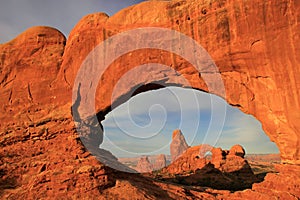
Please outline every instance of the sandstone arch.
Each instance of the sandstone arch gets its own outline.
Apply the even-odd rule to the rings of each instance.
[[[74,81],[76,72],[85,56],[100,42],[110,36],[122,31],[145,26],[154,26],[170,28],[177,30],[193,38],[205,48],[216,62],[225,85],[226,93],[226,101],[231,105],[239,107],[243,112],[253,115],[261,122],[266,133],[278,146],[284,163],[299,164],[299,111],[300,104],[299,99],[299,58],[296,54],[299,50],[299,24],[296,16],[299,16],[299,3],[282,0],[278,2],[258,1],[250,2],[234,2],[213,1],[210,5],[207,1],[169,2],[149,2],[140,4],[124,10],[110,18],[102,14],[93,14],[82,19],[72,32],[69,38],[64,55],[60,75],[70,86]],[[115,77],[119,77],[134,66],[151,61],[167,63],[189,80],[193,88],[206,91],[205,85],[197,73],[182,58],[163,52],[155,52],[155,50],[143,51],[144,55],[137,59],[133,59],[142,52],[133,52],[120,58],[113,63],[114,67],[108,70],[105,82],[98,91],[97,98],[97,110],[104,115],[110,106],[109,99],[111,93],[116,82],[109,75],[113,73]],[[159,18],[156,11],[146,11],[148,6],[154,6],[160,11]],[[161,74],[156,74],[156,81],[166,83]],[[207,10],[206,15],[200,12],[203,7]],[[190,12],[190,20],[184,20]],[[268,13],[279,13],[275,17]],[[130,92],[124,90],[123,96]],[[266,14],[265,9],[272,10]],[[179,19],[179,25],[175,22]],[[135,16],[144,16],[139,18]]]
[[[230,104],[238,107],[244,112],[253,115],[261,122],[266,133],[278,146],[284,163],[299,164],[299,145],[299,104],[299,59],[297,52],[299,52],[299,25],[297,16],[299,16],[299,4],[283,0],[276,2],[260,1],[250,2],[228,2],[220,4],[216,1],[209,5],[206,1],[172,2],[149,2],[140,4],[124,10],[112,17],[101,13],[89,15],[82,19],[72,31],[65,47],[65,38],[57,30],[41,27],[30,29],[8,44],[1,45],[3,72],[3,82],[14,80],[15,86],[4,84],[5,88],[2,93],[3,99],[3,105],[7,107],[14,97],[18,94],[22,102],[27,100],[41,104],[49,103],[39,88],[47,89],[51,88],[48,94],[51,98],[51,103],[57,105],[70,105],[70,96],[76,73],[87,54],[100,42],[110,36],[122,31],[138,27],[153,26],[171,28],[190,36],[202,45],[212,57],[219,69],[225,84],[226,94],[226,101]],[[143,60],[132,60],[129,55],[120,58],[113,63],[117,70],[107,71],[108,75],[113,72],[115,77],[120,77],[129,68],[149,61],[167,63],[178,71],[190,81],[195,89],[206,90],[205,85],[199,77],[198,73],[182,58],[170,55],[166,52],[158,52],[153,51],[144,51]],[[28,81],[24,80],[31,76],[13,78],[18,72],[26,74],[29,68],[37,66],[36,63],[45,63],[46,69],[53,71],[53,76],[41,84],[28,84],[28,90],[11,90],[10,88]],[[113,85],[110,81],[106,81],[105,90],[99,90],[98,99],[98,113],[103,116],[107,113],[110,106],[109,95],[102,95],[101,91],[112,91]],[[36,44],[43,49],[55,49],[50,61],[48,51],[37,51]],[[160,12],[159,18],[154,10],[150,12],[146,11],[149,4],[154,5]],[[27,68],[20,68],[11,70],[8,66],[13,66],[15,61],[19,65],[26,64]],[[28,50],[17,54],[19,47],[24,47]],[[14,53],[15,60],[5,59]],[[35,62],[29,62],[27,58],[34,56]],[[157,74],[157,82],[165,80]],[[184,20],[188,12],[191,20]],[[121,64],[126,62],[130,63],[130,67]],[[131,55],[139,55],[139,51],[131,53]],[[206,15],[200,12],[205,7]],[[42,74],[43,68],[36,69]],[[279,13],[272,17],[269,13]],[[144,17],[136,19],[136,15]],[[263,10],[268,8],[268,14]],[[180,12],[176,7],[181,6]],[[175,23],[178,19],[180,24]],[[153,20],[156,16],[158,20]],[[112,77],[107,76],[107,80]],[[28,96],[28,91],[32,94]],[[6,119],[3,114],[2,119]]]
[[[299,196],[299,182],[298,178],[300,158],[299,111],[300,104],[299,99],[300,84],[299,73],[300,30],[299,17],[300,6],[299,1],[280,0],[276,1],[262,0],[245,1],[203,0],[191,0],[187,1],[150,1],[126,9],[111,17],[101,13],[86,16],[75,27],[67,40],[58,30],[47,27],[34,27],[21,34],[15,39],[5,44],[0,44],[0,103],[1,107],[0,118],[1,153],[6,153],[9,165],[0,165],[12,175],[20,178],[21,190],[9,194],[12,199],[25,195],[27,199],[45,195],[38,192],[50,186],[61,185],[67,188],[68,184],[61,181],[66,177],[70,177],[69,169],[80,172],[80,178],[76,180],[76,188],[68,193],[72,196],[81,192],[85,193],[87,187],[92,188],[89,198],[99,195],[97,188],[89,179],[89,170],[100,173],[101,181],[96,185],[100,187],[114,185],[110,169],[106,169],[84,151],[74,132],[70,109],[72,88],[77,71],[87,54],[100,42],[109,37],[122,31],[145,26],[171,28],[192,37],[205,48],[218,66],[226,87],[226,100],[229,104],[239,107],[242,111],[253,115],[261,122],[266,133],[279,147],[282,162],[295,165],[278,165],[279,174],[269,174],[261,185],[253,185],[253,190],[261,192],[245,191],[243,194],[250,198],[257,197],[262,193],[275,194],[265,188],[270,188],[284,198],[290,193]],[[205,91],[205,86],[199,77],[185,61],[178,57],[166,54],[165,60],[149,51],[145,51],[144,60],[130,60],[131,67],[150,60],[162,63],[170,63],[173,69],[178,69],[192,83],[194,88]],[[21,171],[11,171],[16,166],[22,166],[31,162],[32,156],[41,156],[39,159],[67,161],[69,166],[58,162],[49,170],[46,163],[36,163],[41,171],[49,173],[53,168],[60,179],[54,180],[59,182],[42,182],[36,186],[36,177],[41,178],[37,169],[30,165],[30,171],[18,168]],[[100,96],[105,91],[100,89],[98,95],[98,116],[105,116],[110,106],[110,101]],[[113,64],[118,70],[113,72],[116,76],[123,73],[127,68],[122,63],[129,55],[125,55]],[[113,77],[106,74],[109,81],[104,87],[108,92],[112,90]],[[59,196],[64,192],[56,188],[50,194]],[[77,163],[77,158],[84,158],[82,163]],[[60,172],[62,167],[68,167],[66,172]],[[29,179],[20,177],[23,172]],[[87,180],[83,185],[78,180]],[[17,160],[10,156],[17,154]],[[157,82],[162,78],[157,75]],[[90,167],[92,162],[97,167]],[[24,195],[27,190],[32,193]],[[49,131],[43,127],[50,127]]]

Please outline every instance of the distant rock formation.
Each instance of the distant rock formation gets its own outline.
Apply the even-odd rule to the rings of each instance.
[[[245,158],[249,161],[254,162],[264,162],[275,163],[279,164],[281,160],[280,158],[280,154],[247,154]]]
[[[177,174],[193,170],[199,169],[203,167],[207,164],[207,161],[205,157],[201,158],[199,154],[200,150],[201,152],[202,145],[198,145],[200,146],[194,146],[189,148],[178,158],[174,161],[166,168],[163,170],[166,172],[174,174]]]
[[[240,145],[235,145],[233,146],[232,146],[229,152],[229,155],[233,155],[238,156],[244,158],[245,154],[245,152],[244,148]]]
[[[158,155],[155,161],[155,163],[153,167],[154,167],[154,170],[158,170],[163,168],[166,167],[167,164],[166,157],[164,154],[159,154],[161,155]]]
[[[136,168],[136,172],[137,171],[141,173],[152,172],[153,170],[153,166],[150,162],[148,156],[145,156],[141,157],[137,164]]]
[[[206,144],[201,145],[188,148],[179,158],[172,163],[166,168],[164,170],[169,173],[181,174],[185,172],[191,171],[195,171],[201,169],[209,164],[213,164],[214,168],[219,170],[222,172],[229,172],[240,171],[241,173],[252,174],[253,173],[248,163],[244,158],[245,154],[245,151],[242,146],[238,145],[234,145],[230,150],[223,150],[220,148],[215,148]],[[211,152],[212,154],[211,158],[204,157],[207,152]]]
[[[236,191],[251,188],[253,183],[259,182],[263,180],[261,177],[255,175],[247,161],[244,159],[245,151],[241,145],[235,145],[229,150],[223,150],[220,148],[215,148],[206,144],[202,145],[196,146],[188,148],[178,159],[162,170],[165,173],[177,174],[176,175],[175,181],[183,182],[190,185],[210,187],[217,189]],[[208,152],[210,152],[212,156],[207,156]]]
[[[222,149],[218,147],[218,151],[213,151],[213,156],[211,162],[215,167],[216,168],[223,172],[232,172],[239,171],[239,173],[252,174],[254,174],[253,173],[250,166],[247,161],[248,160],[244,160],[245,152],[244,148],[240,145],[233,145],[230,150],[225,150],[219,151]]]
[[[170,147],[171,161],[172,162],[174,162],[181,154],[187,150],[189,146],[188,145],[181,131],[181,130],[178,129],[173,131],[172,140]]]

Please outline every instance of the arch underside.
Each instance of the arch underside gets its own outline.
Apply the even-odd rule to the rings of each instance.
[[[136,94],[169,86],[173,86],[186,88],[190,88],[210,93],[206,84],[202,77],[201,72],[197,71],[194,67],[180,56],[155,50],[144,50],[143,57],[149,58],[150,54],[154,58],[159,56],[161,60],[153,60],[160,63],[159,67],[139,68],[148,60],[135,60],[133,63],[132,58],[137,54],[141,57],[141,51],[132,52],[128,55],[124,55],[114,62],[105,72],[97,88],[95,105],[97,113],[97,121],[101,122],[110,111],[128,100]],[[244,113],[252,115],[262,123],[263,129],[270,138],[279,148],[281,155],[282,162],[287,163],[299,163],[299,153],[297,146],[300,141],[292,139],[293,137],[283,140],[278,137],[278,131],[280,131],[280,135],[285,132],[292,136],[297,134],[292,127],[284,121],[279,119],[278,114],[272,112],[268,106],[264,102],[266,99],[265,95],[260,91],[262,88],[255,88],[255,86],[262,83],[264,79],[250,76],[246,73],[242,73],[234,70],[228,71],[222,69],[222,66],[218,66],[220,70],[218,74],[222,79],[225,89],[225,96],[221,96],[229,104],[240,109]],[[102,130],[96,129],[101,134],[97,136],[98,140],[97,145],[102,143],[103,137]],[[86,120],[89,125],[95,124],[95,118]],[[109,75],[118,70],[114,79]],[[163,60],[163,69],[159,68]],[[268,93],[269,87],[263,93]],[[270,89],[276,90],[275,87]],[[78,109],[80,113],[80,105]],[[101,129],[103,128],[100,122]],[[280,113],[281,117],[283,113]]]
[[[276,143],[279,149],[283,163],[300,164],[300,141],[299,137],[300,103],[299,65],[300,61],[298,56],[300,40],[299,34],[299,3],[295,1],[267,1],[255,0],[250,2],[234,1],[188,1],[179,3],[175,1],[151,2],[143,3],[121,12],[111,17],[101,14],[94,14],[87,16],[95,20],[91,22],[83,20],[76,26],[70,35],[63,58],[63,62],[60,71],[60,78],[72,86],[77,71],[86,55],[99,43],[119,33],[137,28],[154,27],[161,27],[178,31],[193,39],[205,49],[215,62],[224,83],[226,95],[222,97],[231,105],[235,106],[244,112],[252,115],[260,121],[266,134]],[[183,58],[160,51],[146,50],[142,52],[132,52],[115,60],[112,66],[102,78],[96,97],[96,110],[99,116],[105,116],[112,104],[111,95],[118,80],[129,70],[136,66],[148,63],[159,63],[171,67],[189,81],[189,87],[209,92],[201,77],[205,72],[197,73]],[[148,84],[153,81],[165,83],[177,83],[178,74],[170,73],[163,70],[158,73],[153,73],[148,68],[138,75],[145,80],[130,87],[120,87],[118,97],[130,94],[135,86]],[[130,38],[129,45],[136,41],[143,43],[143,38]],[[159,12],[155,9],[149,11],[149,6],[156,5]],[[150,74],[152,81],[148,82]],[[117,52],[120,45],[116,48]],[[144,16],[139,18],[135,16]]]

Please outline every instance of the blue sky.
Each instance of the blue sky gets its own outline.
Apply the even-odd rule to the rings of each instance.
[[[90,13],[100,12],[104,12],[110,15],[114,14],[121,9],[143,1],[143,0],[68,0],[2,0],[0,8],[0,43],[4,43],[14,38],[29,27],[42,25],[54,27],[58,29],[68,36],[70,31],[82,17]]]
[[[173,87],[166,88],[147,92],[137,95],[108,114],[105,121],[103,122],[105,135],[104,142],[101,147],[109,150],[116,155],[120,157],[131,157],[162,153],[169,154],[169,145],[171,141],[173,129],[181,129],[189,145],[193,146],[204,143],[209,144],[227,149],[236,144],[241,144],[245,148],[247,153],[279,153],[275,144],[271,142],[262,129],[260,122],[253,117],[243,113],[238,109],[228,105],[224,100],[214,95],[190,89],[185,89]]]

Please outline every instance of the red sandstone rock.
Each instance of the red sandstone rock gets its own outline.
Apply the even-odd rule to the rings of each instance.
[[[239,107],[243,112],[253,115],[262,122],[263,129],[278,146],[281,152],[282,161],[286,163],[299,163],[300,151],[296,150],[300,145],[298,141],[299,123],[300,113],[295,111],[300,110],[299,85],[299,60],[296,56],[299,48],[299,24],[296,19],[299,14],[299,4],[294,1],[281,0],[276,2],[268,0],[261,1],[257,0],[249,2],[235,1],[216,1],[210,2],[203,0],[191,0],[186,2],[168,1],[150,1],[126,9],[109,18],[103,14],[94,14],[86,17],[74,28],[68,40],[58,80],[60,84],[72,87],[77,71],[88,53],[99,43],[104,39],[123,31],[141,27],[164,27],[179,31],[191,37],[205,48],[214,60],[220,71],[226,90],[226,100],[229,104]],[[97,91],[96,102],[97,111],[104,116],[111,105],[111,95],[117,81],[127,72],[134,67],[146,63],[163,62],[166,66],[171,66],[187,79],[193,88],[207,91],[207,87],[198,72],[187,62],[176,55],[156,50],[147,49],[142,51],[135,51],[116,59],[102,77]],[[145,71],[132,79],[137,79],[135,85],[146,85],[150,80],[146,77],[151,77],[157,82],[168,83],[186,87],[190,86],[175,82],[178,75],[165,70],[163,77],[161,73],[153,73],[149,76],[150,71]],[[117,96],[125,96],[133,92],[135,84],[130,87],[119,88]],[[149,7],[155,8],[150,11]],[[114,78],[110,75],[114,73]],[[125,97],[122,101],[126,101]]]
[[[240,145],[235,145],[229,150],[229,154],[227,155],[233,155],[238,156],[244,158],[245,154],[245,152],[244,148]]]
[[[245,156],[241,154],[236,155],[232,153],[231,155],[229,151],[223,150],[220,148],[214,148],[209,145],[200,145],[198,146],[190,147],[176,160],[163,170],[169,173],[180,174],[191,171],[195,171],[202,168],[206,166],[210,163],[213,164],[214,168],[219,170],[222,172],[232,172],[239,171],[239,173],[249,174],[253,174],[249,165],[247,161],[243,157]],[[204,157],[203,156],[207,150],[212,152],[211,159]],[[239,145],[235,145],[231,149],[235,149],[240,150],[244,148]],[[235,152],[234,150],[230,152]]]
[[[189,1],[155,1],[147,2],[128,8],[109,18],[104,14],[95,14],[84,17],[73,30],[65,46],[66,38],[58,31],[51,28],[39,27],[31,28],[10,42],[0,45],[0,106],[1,182],[0,195],[4,199],[60,198],[66,195],[76,199],[103,197],[103,191],[109,193],[111,187],[115,187],[116,179],[124,178],[102,165],[84,149],[75,132],[70,110],[71,104],[71,91],[77,71],[88,53],[100,42],[109,37],[122,31],[146,26],[171,28],[192,37],[207,50],[217,64],[226,88],[226,101],[230,104],[238,107],[244,112],[253,115],[262,122],[263,128],[268,135],[279,147],[283,163],[300,164],[299,138],[300,100],[299,56],[300,44],[299,2],[283,0],[273,1],[269,0],[237,1],[201,1],[191,0]],[[107,71],[97,92],[96,103],[97,111],[104,116],[111,104],[111,95],[114,85],[123,74],[137,65],[149,62],[161,62],[176,69],[179,73],[164,72],[163,76],[159,73],[150,74],[155,80],[171,84],[178,75],[182,74],[191,84],[193,88],[207,91],[207,88],[198,72],[189,64],[178,56],[156,50],[135,51],[117,59]],[[297,165],[282,165],[280,173],[267,175],[265,182],[254,186],[254,191],[237,192],[231,195],[218,195],[218,199],[242,199],[246,198],[267,199],[271,196],[286,199],[294,199],[299,197],[298,191],[299,185]],[[159,185],[165,188],[164,192],[138,176],[130,181],[137,183],[142,182],[139,189],[126,183],[118,185],[120,190],[138,191],[133,198],[145,198],[145,193],[149,192],[153,198],[157,194],[164,195],[167,189],[169,197],[176,198],[176,194],[180,194],[183,200],[193,193],[181,188]],[[124,88],[119,91],[121,95],[130,93],[133,88]],[[145,71],[139,78],[145,77],[151,72]],[[141,81],[143,86],[149,82]]]
[[[261,193],[267,194],[271,196],[276,194],[278,196],[282,199],[295,199],[300,197],[300,189],[299,191],[300,183],[300,166],[296,165],[275,165],[276,170],[280,173],[270,173],[265,177],[265,181],[261,183],[254,184],[252,188],[253,188],[254,191]]]
[[[162,171],[174,174],[180,174],[186,172],[193,171],[203,168],[209,161],[205,158],[200,158],[199,153],[202,147],[202,145],[198,145],[200,146],[196,146],[188,148],[184,153]]]
[[[174,162],[167,167],[162,170],[165,174],[176,174],[173,182],[178,183],[184,183],[188,185],[207,187],[224,190],[225,189],[233,191],[251,188],[252,184],[261,180],[258,176],[254,175],[248,163],[245,159],[240,156],[227,154],[230,151],[224,151],[220,148],[214,148],[208,145],[199,145],[188,149]],[[212,153],[212,158],[198,156],[204,153],[208,148]],[[235,145],[234,147],[231,149],[235,149]]]
[[[216,168],[220,168],[225,162],[227,154],[226,149],[225,151],[220,148],[214,148],[210,151],[212,152],[212,157],[211,162]]]
[[[183,134],[182,134],[181,130],[174,130],[172,136],[172,141],[170,147],[171,161],[173,162],[184,152],[188,149],[188,144],[187,144]]]

